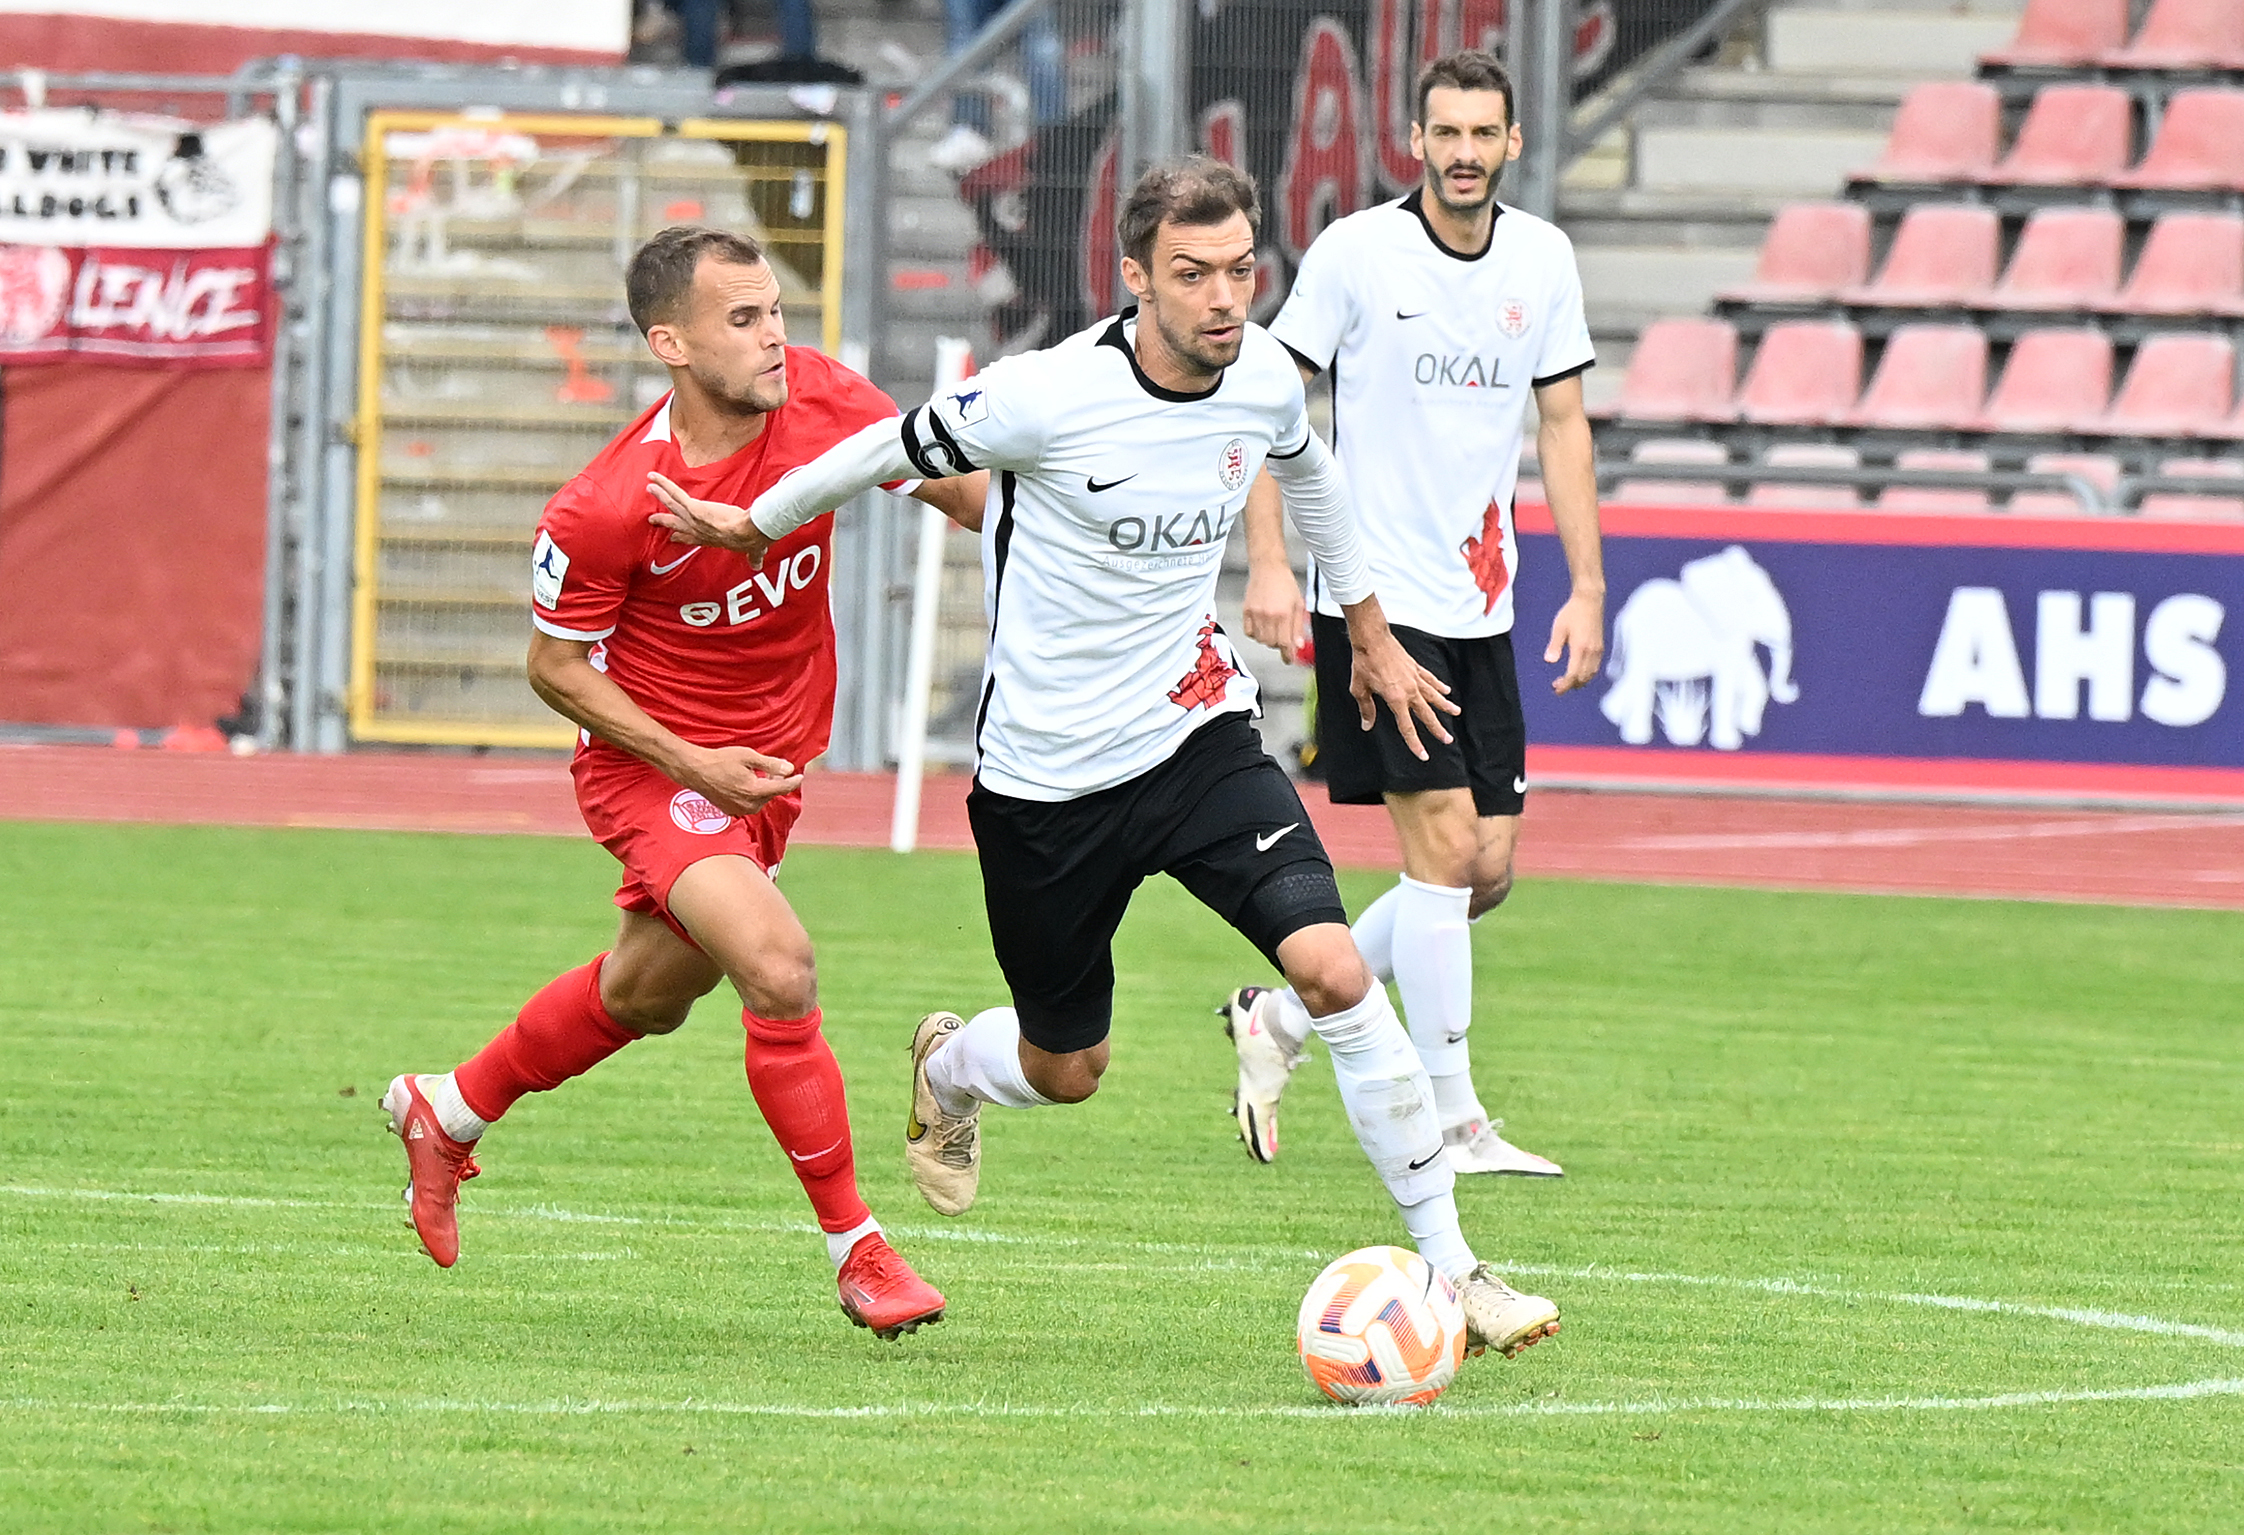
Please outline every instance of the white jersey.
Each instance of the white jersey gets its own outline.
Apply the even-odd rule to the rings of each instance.
[[[1468,638],[1508,632],[1514,621],[1512,587],[1518,559],[1511,507],[1531,390],[1579,373],[1595,362],[1577,269],[1568,237],[1544,220],[1499,204],[1487,249],[1462,257],[1439,242],[1420,209],[1422,192],[1336,220],[1311,245],[1271,334],[1307,365],[1334,370],[1333,445],[1361,524],[1374,586],[1389,621],[1445,637]],[[1339,612],[1313,575],[1311,596],[1318,612]]]
[[[1292,358],[1258,326],[1246,325],[1240,356],[1209,393],[1194,395],[1163,389],[1144,375],[1134,353],[1135,322],[1127,316],[1098,324],[1048,349],[1003,360],[904,417],[903,442],[916,462],[937,451],[941,464],[988,468],[993,478],[982,532],[986,611],[993,630],[977,719],[978,778],[995,793],[1047,802],[1073,799],[1128,781],[1167,761],[1187,736],[1218,715],[1255,709],[1258,689],[1216,620],[1216,587],[1228,535],[1267,456],[1295,456],[1310,446],[1303,388]]]

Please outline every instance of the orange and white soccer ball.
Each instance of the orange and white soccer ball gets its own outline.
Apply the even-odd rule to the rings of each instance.
[[[1427,1404],[1449,1385],[1462,1360],[1466,1341],[1464,1312],[1454,1284],[1409,1249],[1374,1245],[1336,1258],[1312,1283],[1301,1303],[1297,1330],[1300,1355],[1310,1378],[1331,1398],[1350,1405]]]

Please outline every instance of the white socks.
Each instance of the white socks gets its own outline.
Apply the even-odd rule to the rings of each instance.
[[[1394,940],[1397,922],[1397,909],[1401,889],[1399,885],[1385,892],[1368,907],[1351,926],[1351,935],[1376,979],[1384,985],[1395,980]]]
[[[489,1124],[474,1113],[465,1103],[457,1087],[453,1073],[439,1075],[424,1075],[419,1078],[420,1089],[432,1107],[444,1132],[455,1141],[466,1143],[476,1140],[489,1128]]]
[[[973,1111],[977,1101],[1015,1108],[1050,1106],[1053,1101],[1038,1093],[1028,1081],[1019,1059],[1020,1034],[1016,1010],[1008,1006],[989,1009],[975,1015],[953,1038],[927,1057],[927,1079],[937,1102],[947,1114],[964,1115]]]
[[[1456,1176],[1442,1152],[1442,1141],[1429,1082],[1382,986],[1374,985],[1356,1006],[1312,1021],[1330,1054],[1336,1082],[1358,1142],[1398,1205],[1410,1208],[1451,1193]],[[1447,1221],[1454,1228],[1456,1216],[1451,1204]]]
[[[1452,1192],[1438,1195],[1415,1204],[1400,1207],[1402,1218],[1421,1256],[1454,1283],[1462,1285],[1477,1265],[1477,1260],[1462,1235],[1455,1198]]]
[[[858,1225],[843,1232],[828,1232],[824,1234],[828,1255],[834,1267],[839,1270],[854,1246],[866,1236],[879,1233],[882,1229],[876,1219],[868,1215],[866,1219]]]
[[[1404,875],[1390,895],[1394,901],[1392,932],[1393,971],[1412,1040],[1430,1076],[1438,1078],[1469,1073],[1469,1051],[1464,1039],[1472,1018],[1472,958],[1468,917],[1471,889],[1434,886]]]

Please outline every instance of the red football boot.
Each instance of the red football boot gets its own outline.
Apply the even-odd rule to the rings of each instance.
[[[403,1194],[425,1252],[441,1267],[455,1265],[459,1252],[456,1206],[459,1184],[481,1173],[473,1155],[473,1144],[453,1140],[443,1129],[434,1110],[412,1074],[395,1077],[382,1099],[391,1132],[399,1136],[408,1154],[409,1180]]]
[[[888,1341],[943,1319],[946,1303],[942,1294],[920,1278],[878,1231],[864,1237],[853,1246],[837,1275],[841,1310],[858,1326],[870,1328],[877,1337]]]

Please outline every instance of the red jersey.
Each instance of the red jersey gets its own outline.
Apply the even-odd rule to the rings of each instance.
[[[660,471],[694,497],[746,507],[779,478],[865,426],[899,414],[896,405],[870,382],[813,349],[787,347],[788,398],[753,442],[723,460],[689,469],[671,435],[668,396],[630,424],[548,503],[539,521],[533,556],[533,622],[541,632],[563,639],[598,642],[591,658],[652,718],[694,745],[742,745],[802,766],[828,745],[835,692],[835,638],[828,604],[832,516],[821,516],[774,544],[759,572],[733,550],[671,543],[668,531],[647,521],[660,507],[646,485],[649,471]]]

